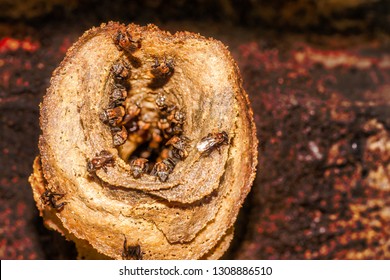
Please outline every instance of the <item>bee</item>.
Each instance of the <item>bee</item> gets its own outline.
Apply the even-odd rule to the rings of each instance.
[[[122,60],[112,65],[111,72],[116,80],[119,81],[123,81],[129,78],[131,74],[129,65],[126,61]]]
[[[140,35],[134,34],[133,36],[126,30],[121,29],[123,30],[118,30],[118,32],[113,36],[113,40],[116,46],[119,51],[123,50],[127,52],[132,53],[136,51],[137,49],[141,48],[141,39]]]
[[[173,115],[172,112],[176,109],[176,105],[170,104],[172,103],[167,102],[167,99],[165,95],[159,94],[155,100],[155,104],[156,104],[158,109],[160,110],[159,114],[161,118],[171,118],[168,120],[172,120],[172,117],[169,116]]]
[[[128,106],[126,110],[126,113],[123,118],[120,124],[122,125],[126,125],[129,122],[134,120],[138,117],[141,112],[141,109],[139,105],[137,104],[132,104]],[[131,126],[131,125],[132,124],[128,125]]]
[[[210,155],[216,148],[220,153],[220,149],[222,145],[227,145],[229,141],[227,133],[224,131],[216,133],[210,133],[205,137],[203,137],[197,145],[197,150],[203,155],[207,156]]]
[[[185,149],[188,145],[188,143],[189,139],[185,136],[184,135],[178,136],[176,135],[171,138],[171,139],[166,142],[166,145],[171,145],[175,148],[181,150]]]
[[[53,192],[50,190],[46,190],[41,196],[41,201],[42,199],[43,204],[48,205],[57,210],[62,210],[65,204],[66,206],[67,202],[65,202],[57,203],[57,201],[65,196],[65,194],[64,194]]]
[[[182,134],[184,130],[183,129],[182,125],[178,124],[177,124],[173,126],[171,132],[172,135],[178,135]]]
[[[125,260],[133,259],[138,260],[142,260],[142,253],[140,245],[130,246],[127,245],[127,239],[125,235],[123,246],[122,258]]]
[[[171,154],[173,157],[178,159],[183,160],[188,156],[188,151],[184,149],[174,149],[176,148],[172,149]]]
[[[188,151],[186,150],[188,146],[188,141],[190,140],[186,137],[182,135],[180,136],[174,135],[171,139],[166,142],[166,145],[171,145],[173,148],[171,152],[173,157],[181,160],[185,159],[188,155]]]
[[[139,104],[137,103],[133,103],[129,105],[128,106],[126,110],[127,115],[129,116],[131,120],[138,116],[141,112],[141,108]]]
[[[111,92],[110,96],[109,107],[109,108],[113,108],[122,105],[125,100],[126,100],[127,96],[127,91],[125,87],[119,84],[116,84]]]
[[[112,129],[111,129],[113,140],[113,145],[115,146],[119,146],[123,144],[124,144],[127,139],[128,135],[128,133],[125,127],[123,125],[121,128],[117,127],[115,127]]]
[[[97,154],[96,155],[92,160],[88,160],[87,165],[87,171],[90,173],[92,173],[102,168],[103,168],[104,170],[107,165],[112,165],[114,161],[113,155],[108,151],[104,150]]]
[[[133,177],[136,178],[140,178],[143,173],[146,173],[149,167],[148,160],[144,158],[139,158],[132,160],[130,163],[131,172]]]
[[[100,119],[103,123],[108,124],[111,126],[115,126],[119,125],[122,121],[122,120],[125,115],[125,109],[123,106],[119,106],[114,108],[109,108],[100,113],[99,116]]]
[[[183,124],[185,120],[186,116],[185,112],[181,111],[183,110],[179,110],[174,113],[174,120],[176,123]]]
[[[156,99],[155,102],[159,109],[165,109],[167,107],[166,100],[166,96],[161,94],[159,94]]]
[[[172,158],[167,158],[160,162],[157,162],[154,166],[152,172],[151,170],[151,175],[153,176],[157,176],[161,182],[165,182],[168,178],[169,174],[172,173],[173,170],[176,164],[175,160]]]
[[[154,77],[159,78],[166,78],[172,75],[174,71],[174,64],[172,59],[168,60],[165,57],[163,61],[163,62],[160,63],[158,59],[159,58],[155,58],[154,65],[153,63],[151,72]]]

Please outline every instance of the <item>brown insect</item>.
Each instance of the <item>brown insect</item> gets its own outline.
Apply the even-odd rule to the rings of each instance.
[[[148,160],[144,158],[139,158],[132,160],[130,163],[131,172],[133,177],[135,178],[139,178],[143,175],[142,174],[146,173],[149,167]]]
[[[109,106],[107,107],[112,108],[122,105],[125,100],[126,100],[127,96],[127,91],[125,87],[119,84],[115,84],[113,90],[111,91],[109,105]]]
[[[41,195],[41,199],[43,203],[43,204],[48,205],[57,210],[62,210],[62,208],[68,203],[66,202],[57,203],[57,200],[59,200],[65,196],[65,194],[53,192],[51,190],[47,190]]]
[[[159,115],[161,119],[165,119],[169,121],[172,121],[173,117],[173,112],[176,108],[176,105],[174,105],[170,103],[167,102],[167,99],[165,95],[159,94],[155,100],[156,105],[159,110]]]
[[[181,160],[185,159],[188,155],[188,151],[186,150],[188,146],[188,143],[189,139],[185,136],[184,135],[178,136],[176,135],[166,142],[166,145],[171,145],[173,148],[171,154],[172,152],[172,156],[176,158]]]
[[[156,77],[157,78],[166,78],[172,75],[174,71],[174,64],[172,59],[166,60],[168,59],[164,58],[163,62],[159,62],[158,58],[155,58],[155,61],[153,65],[152,64],[152,69],[151,71],[152,75]]]
[[[138,260],[142,260],[142,253],[140,245],[130,246],[127,245],[127,239],[125,235],[123,246],[122,257],[125,260],[133,259]]]
[[[126,110],[126,115],[127,115],[131,118],[129,119],[133,119],[138,116],[141,112],[141,108],[139,104],[137,103],[133,103],[129,105],[128,106]]]
[[[124,144],[127,139],[128,135],[128,133],[125,127],[123,126],[121,128],[117,127],[115,127],[110,131],[112,131],[113,143],[114,146],[120,146],[120,145]]]
[[[88,160],[87,165],[87,171],[90,173],[92,173],[102,168],[103,168],[104,170],[107,165],[112,165],[114,161],[113,155],[108,151],[104,150],[97,154],[96,155],[92,160]]]
[[[123,81],[129,78],[131,73],[129,64],[126,61],[122,60],[112,65],[111,72],[116,80],[119,81]]]
[[[180,150],[181,149],[172,149],[171,154],[173,157],[178,159],[183,160],[188,156],[188,151],[184,149]]]
[[[176,164],[175,160],[172,158],[167,158],[160,162],[158,162],[155,164],[151,173],[152,176],[157,176],[161,182],[165,182],[168,178],[169,175],[173,170]]]
[[[186,149],[184,148],[188,147],[188,143],[189,139],[185,136],[184,135],[178,136],[176,135],[171,138],[171,139],[166,142],[166,145],[171,145],[175,148],[181,150]]]
[[[127,52],[132,53],[134,52],[141,47],[141,38],[138,34],[138,37],[135,33],[133,36],[126,30],[121,29],[123,30],[118,30],[118,32],[113,36],[113,40],[118,50],[123,50]]]
[[[159,109],[163,109],[167,107],[166,100],[166,96],[161,94],[159,94],[156,99],[155,102]]]
[[[125,125],[127,128],[132,127],[134,122],[141,112],[141,108],[138,103],[131,103],[133,104],[129,104],[126,109],[126,113],[123,117],[120,123],[120,125]]]
[[[114,108],[109,108],[100,113],[99,116],[100,119],[103,123],[108,124],[111,126],[115,126],[119,125],[122,121],[122,120],[125,115],[125,109],[123,106],[119,106]]]
[[[185,120],[186,116],[185,112],[181,111],[183,110],[179,110],[174,113],[174,121],[180,124],[183,124]]]
[[[178,135],[182,134],[184,130],[183,129],[182,125],[181,124],[177,124],[173,126],[172,129],[171,134],[174,135]]]
[[[227,145],[229,141],[227,133],[224,131],[216,133],[209,133],[206,137],[202,138],[198,144],[197,145],[197,150],[203,155],[201,156],[206,156],[210,155],[216,148],[220,153],[220,149],[222,145]]]

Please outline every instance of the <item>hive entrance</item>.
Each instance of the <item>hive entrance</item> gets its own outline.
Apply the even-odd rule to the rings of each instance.
[[[185,112],[175,100],[161,90],[173,74],[173,61],[165,58],[156,59],[141,69],[147,69],[150,79],[147,88],[140,92],[132,90],[131,79],[131,64],[123,58],[113,64],[111,70],[111,82],[108,89],[109,101],[107,106],[100,114],[101,121],[108,126],[111,132],[113,146],[117,148],[121,158],[130,164],[133,177],[138,179],[145,173],[156,176],[162,181],[166,181],[169,175],[173,170],[179,160],[183,160],[187,155],[188,140],[184,135],[183,127],[185,120]]]

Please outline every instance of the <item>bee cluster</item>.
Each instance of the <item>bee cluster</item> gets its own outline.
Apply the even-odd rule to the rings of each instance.
[[[113,146],[118,148],[125,147],[131,150],[128,156],[122,156],[123,159],[129,161],[131,173],[134,178],[139,178],[146,173],[156,177],[162,182],[166,181],[178,162],[185,159],[188,155],[189,139],[184,136],[183,128],[186,118],[185,112],[180,108],[164,93],[153,92],[154,89],[161,88],[167,83],[174,72],[174,60],[166,57],[155,58],[149,69],[152,78],[149,87],[152,92],[140,94],[132,94],[130,82],[131,72],[131,63],[126,58],[132,59],[135,51],[141,47],[141,38],[136,39],[125,30],[121,30],[112,38],[118,49],[125,52],[125,56],[113,64],[111,68],[112,83],[109,92],[109,101],[107,106],[99,115],[100,120],[109,127],[112,135]],[[87,165],[87,169],[91,172],[95,171],[91,162],[97,159],[93,158]]]

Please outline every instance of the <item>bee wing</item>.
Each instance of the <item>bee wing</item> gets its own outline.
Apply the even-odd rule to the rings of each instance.
[[[208,152],[209,151],[215,146],[216,142],[213,138],[209,138],[209,137],[200,141],[197,145],[197,150],[202,153]]]

